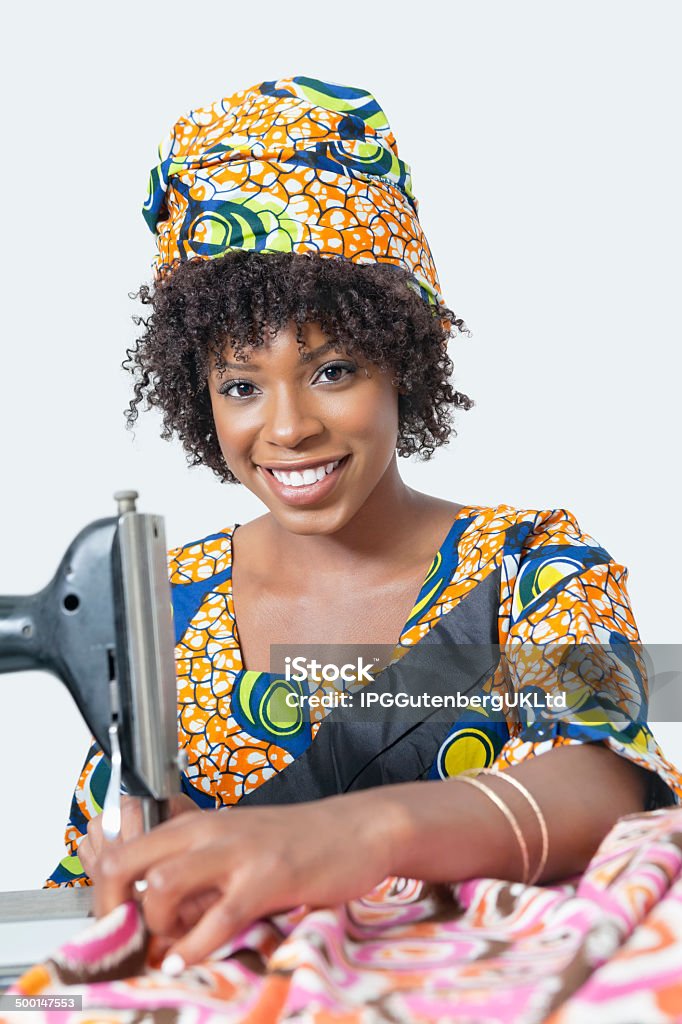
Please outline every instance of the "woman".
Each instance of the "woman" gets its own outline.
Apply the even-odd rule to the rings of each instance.
[[[395,454],[428,457],[451,436],[451,410],[472,404],[449,383],[448,336],[465,325],[444,304],[405,165],[381,109],[370,94],[300,77],[261,84],[179,120],[153,174],[145,214],[158,239],[157,281],[140,295],[152,311],[128,367],[137,375],[129,423],[144,400],[164,411],[164,437],[178,434],[192,463],[209,466],[225,483],[239,482],[259,497],[269,511],[245,526],[234,525],[171,552],[181,742],[190,760],[173,820],[142,837],[134,803],[127,803],[122,844],[103,845],[98,817],[109,772],[100,750],[92,748],[77,788],[67,833],[68,854],[47,885],[95,884],[100,915],[132,897],[134,881],[145,878],[144,919],[163,945],[167,974],[200,962],[258,918],[299,907],[329,906],[359,897],[391,875],[444,883],[476,878],[550,883],[581,873],[619,817],[680,800],[682,778],[661,754],[645,723],[645,694],[636,651],[638,636],[625,588],[626,571],[563,510],[542,512],[462,504],[417,492],[402,481]],[[365,729],[361,718],[308,699],[326,693],[314,679],[299,685],[270,670],[272,644],[388,644],[390,668],[340,691],[395,692],[398,666],[447,634],[446,657],[465,643],[494,653],[478,679],[480,696],[554,695],[560,673],[571,711],[534,716],[508,702],[502,715],[479,703],[460,715],[415,716],[388,741],[384,719]],[[582,645],[592,653],[579,666],[566,657]],[[436,675],[450,688],[449,667]],[[495,769],[479,778],[464,772]]]

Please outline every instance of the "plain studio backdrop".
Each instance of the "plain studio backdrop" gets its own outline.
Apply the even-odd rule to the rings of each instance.
[[[630,573],[629,590],[642,636],[648,642],[679,642],[679,305],[681,214],[679,7],[675,2],[480,0],[373,5],[357,0],[338,6],[315,3],[137,3],[56,5],[29,1],[4,14],[2,196],[2,513],[0,593],[34,593],[50,579],[71,539],[89,521],[114,514],[113,491],[139,489],[141,510],[164,514],[169,545],[181,544],[262,513],[263,505],[238,486],[222,485],[206,468],[188,469],[180,445],[161,442],[157,414],[144,414],[134,437],[123,426],[131,379],[119,366],[136,334],[130,293],[149,277],[155,242],[139,214],[157,145],[179,115],[257,82],[300,74],[370,89],[385,109],[412,173],[423,225],[433,250],[445,297],[474,333],[451,342],[457,385],[478,403],[456,419],[457,436],[429,462],[399,461],[408,484],[458,502],[542,508],[567,507]],[[1,676],[0,801],[1,812],[0,889],[38,888],[63,854],[63,828],[90,736],[64,687],[46,673]],[[682,762],[682,724],[666,723],[655,730],[669,758]]]

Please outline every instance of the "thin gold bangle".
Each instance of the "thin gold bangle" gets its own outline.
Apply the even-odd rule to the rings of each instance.
[[[529,861],[528,848],[516,818],[503,800],[493,791],[483,783],[474,778],[457,774],[457,780],[474,787],[484,793],[503,814],[511,827],[520,849],[523,869],[523,884],[528,884],[529,868]]]
[[[526,799],[536,816],[541,835],[541,850],[540,859],[536,870],[529,880],[528,885],[535,885],[545,868],[548,859],[549,847],[549,840],[546,820],[537,802],[530,791],[515,778],[506,772],[501,772],[491,768],[471,769],[478,775],[490,775],[497,776],[515,787]]]

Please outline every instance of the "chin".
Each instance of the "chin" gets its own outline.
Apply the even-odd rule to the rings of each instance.
[[[342,509],[328,508],[293,509],[289,511],[277,510],[270,508],[270,512],[282,528],[293,534],[305,536],[324,535],[334,534],[344,527],[353,516]]]

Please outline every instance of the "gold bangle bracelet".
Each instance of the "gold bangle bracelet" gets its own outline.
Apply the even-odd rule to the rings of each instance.
[[[497,776],[513,786],[524,796],[536,816],[541,835],[541,851],[539,863],[533,875],[529,880],[528,885],[535,885],[540,877],[547,863],[549,850],[549,840],[546,820],[536,800],[527,788],[515,778],[506,772],[501,772],[491,768],[471,769],[478,775],[488,775]]]
[[[523,869],[523,884],[528,884],[529,868],[529,861],[528,848],[516,818],[503,800],[493,791],[483,783],[473,778],[461,774],[454,777],[459,781],[474,787],[486,795],[502,813],[511,827],[520,849]]]

